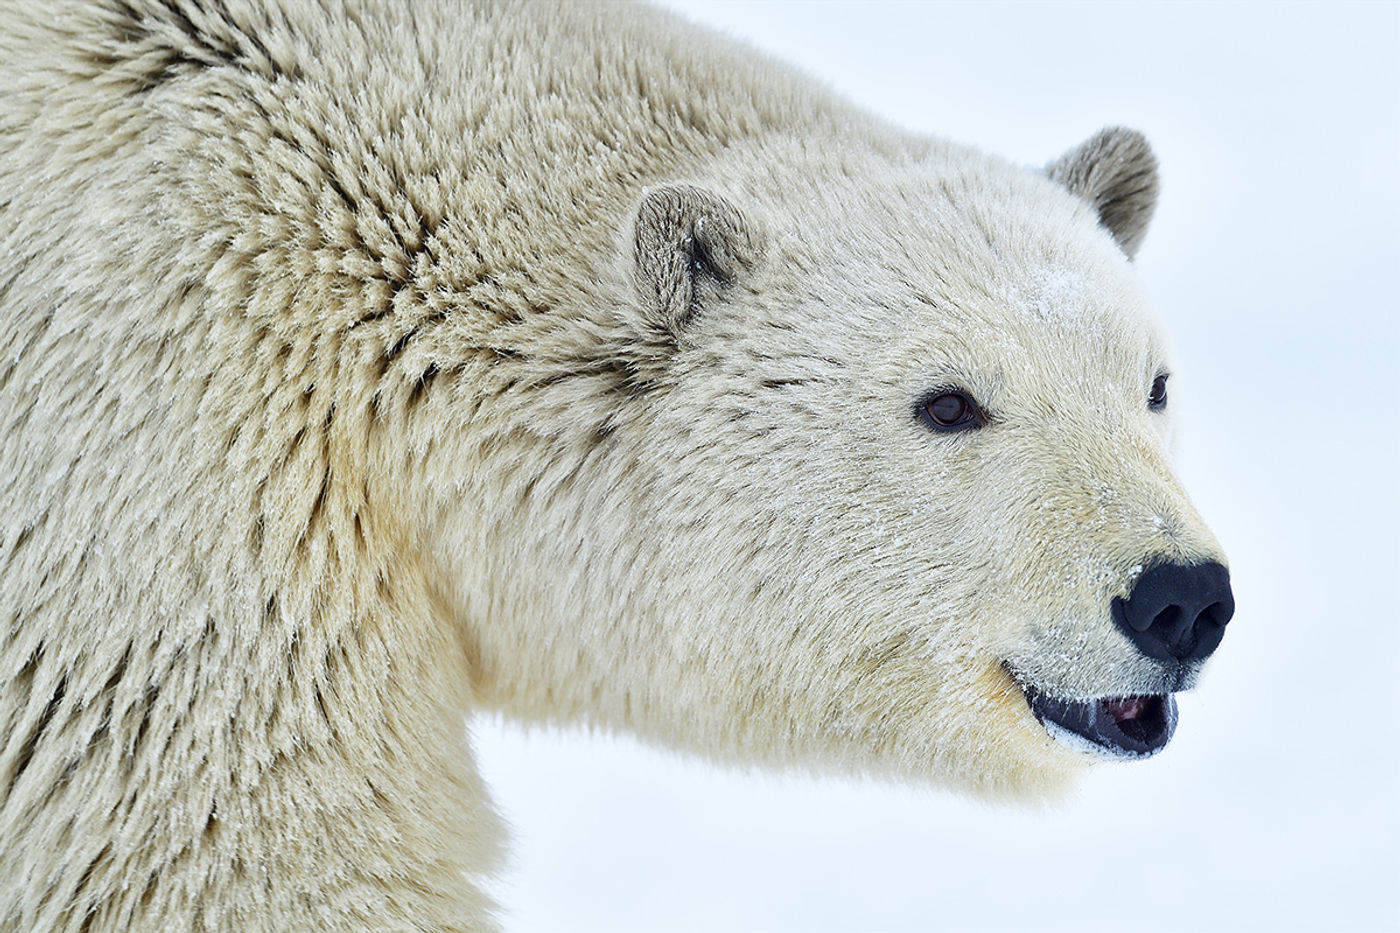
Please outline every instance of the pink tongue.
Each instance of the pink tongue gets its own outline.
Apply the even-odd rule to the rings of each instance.
[[[1105,711],[1118,723],[1139,718],[1145,711],[1147,704],[1147,698],[1141,697],[1128,697],[1103,701]]]

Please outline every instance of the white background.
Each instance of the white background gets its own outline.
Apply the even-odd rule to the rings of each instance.
[[[1138,266],[1179,353],[1172,398],[1182,422],[1180,473],[1230,554],[1239,610],[1200,690],[1183,698],[1175,743],[1151,762],[1097,768],[1070,802],[1046,811],[993,808],[935,789],[737,773],[608,737],[522,732],[487,719],[474,725],[485,771],[513,833],[512,865],[497,887],[507,931],[1164,930],[1400,929],[1400,697],[1400,520],[1397,370],[1400,269],[1400,5],[1180,4],[677,4],[691,16],[748,38],[903,126],[975,144],[1027,164],[1041,164],[1109,123],[1139,127],[1162,160],[1163,195]]]

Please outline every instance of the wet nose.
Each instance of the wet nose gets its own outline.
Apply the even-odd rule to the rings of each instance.
[[[1234,611],[1234,602],[1227,569],[1218,562],[1195,565],[1160,564],[1140,574],[1126,600],[1120,597],[1113,599],[1112,615],[1118,627],[1138,649],[1151,658],[1167,661],[1189,662],[1205,659],[1215,650]]]

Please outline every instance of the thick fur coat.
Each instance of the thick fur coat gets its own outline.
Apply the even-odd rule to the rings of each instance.
[[[1071,699],[1165,693],[1189,684],[1197,668],[1167,671],[1116,631],[1109,606],[1154,562],[1223,559],[1168,469],[1169,416],[1147,402],[1168,361],[1129,265],[1156,198],[1155,162],[1136,133],[1108,131],[1040,173],[887,126],[763,57],[646,8],[304,0],[0,0],[0,928],[21,930],[483,930],[494,925],[478,882],[497,864],[502,834],[472,762],[463,721],[472,710],[496,710],[527,722],[590,723],[725,760],[894,774],[999,794],[1051,793],[1089,759],[1049,737],[1026,700],[1040,692]],[[949,433],[926,424],[931,390],[974,397],[985,427]]]

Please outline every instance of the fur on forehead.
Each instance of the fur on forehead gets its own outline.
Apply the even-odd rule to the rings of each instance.
[[[812,327],[829,315],[830,326],[891,335],[891,323],[912,340],[997,341],[1045,350],[1046,342],[1067,341],[1079,350],[1129,355],[1112,369],[1159,367],[1166,352],[1127,258],[1089,203],[1060,184],[1036,172],[954,146],[939,145],[938,161],[847,152],[832,162],[802,148],[765,160],[762,174],[748,175],[740,162],[726,178],[728,195],[746,213],[770,218],[764,237],[772,240],[764,271],[781,285],[764,293],[785,296],[770,313],[792,315],[792,301],[806,298],[804,316]]]
[[[841,263],[844,271],[855,272],[871,258],[888,271],[906,267],[900,256],[923,277],[945,279],[952,275],[980,283],[1005,279],[1009,262],[1025,265],[1073,265],[1087,260],[1121,266],[1125,257],[1112,232],[1102,225],[1092,203],[1060,182],[1031,169],[952,144],[932,142],[911,152],[884,153],[872,147],[849,147],[835,155],[815,150],[806,142],[765,142],[762,159],[749,152],[730,152],[713,176],[741,212],[773,216],[776,235],[801,246],[812,260]]]

